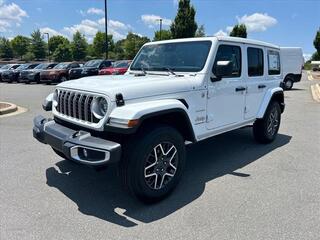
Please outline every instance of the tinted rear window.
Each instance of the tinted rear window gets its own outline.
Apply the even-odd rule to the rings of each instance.
[[[248,76],[252,77],[253,76],[262,76],[264,71],[263,72],[264,67],[263,54],[263,50],[259,48],[253,48],[249,47],[247,50],[248,64]]]

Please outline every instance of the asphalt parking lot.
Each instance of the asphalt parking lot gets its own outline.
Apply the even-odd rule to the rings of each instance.
[[[155,205],[144,205],[131,198],[121,187],[116,172],[116,165],[98,172],[90,168],[78,165],[62,159],[53,153],[51,148],[37,142],[32,136],[32,119],[36,114],[51,115],[42,110],[41,103],[55,86],[0,83],[0,100],[12,102],[29,110],[25,113],[0,119],[0,239],[162,239],[309,239],[319,239],[320,227],[320,104],[311,99],[310,82],[304,74],[302,81],[294,86],[293,90],[285,92],[286,111],[283,115],[278,138],[270,145],[260,145],[254,142],[250,127],[227,133],[188,147],[188,159],[186,172],[180,184],[170,197]]]

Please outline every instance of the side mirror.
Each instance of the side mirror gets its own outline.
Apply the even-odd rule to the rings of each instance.
[[[231,61],[219,61],[216,63],[215,70],[215,77],[211,77],[211,80],[214,81],[219,81],[224,77],[233,75],[232,74],[233,70],[233,66]]]

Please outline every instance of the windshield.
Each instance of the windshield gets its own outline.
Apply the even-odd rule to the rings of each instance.
[[[54,68],[55,69],[66,69],[67,68],[69,64],[67,63],[61,63],[57,64]]]
[[[40,64],[33,69],[46,69],[47,68],[49,64]]]
[[[7,64],[7,65],[2,66],[1,69],[9,69],[12,65]]]
[[[98,67],[99,65],[102,61],[103,60],[93,60],[86,62],[84,65],[84,67]]]
[[[113,66],[111,67],[118,68],[128,68],[128,67],[130,63],[129,61],[121,61],[113,63]]]
[[[21,65],[15,69],[19,70],[23,70],[27,69],[30,65],[31,64],[22,64],[24,65]]]
[[[167,43],[163,43],[148,45],[144,46],[138,54],[131,66],[131,70],[166,71],[169,69],[173,71],[182,72],[197,72],[202,70],[206,62],[207,57],[211,46],[211,41],[195,41],[193,42],[185,42]]]

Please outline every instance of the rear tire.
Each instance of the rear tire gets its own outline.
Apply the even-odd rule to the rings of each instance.
[[[253,127],[253,134],[256,141],[260,143],[270,143],[275,140],[276,137],[280,126],[281,118],[281,111],[280,106],[278,102],[271,102],[268,107],[264,116],[262,119],[257,119],[254,124]]]
[[[140,200],[146,203],[151,203],[159,201],[171,193],[172,191],[177,185],[182,175],[185,163],[185,149],[184,140],[180,133],[174,128],[164,125],[157,125],[150,129],[145,129],[124,144],[124,153],[121,161],[119,165],[119,170],[120,176],[125,187],[127,189],[136,197]]]
[[[294,82],[292,78],[291,77],[287,77],[284,82],[284,84],[285,90],[289,90],[292,89]]]

